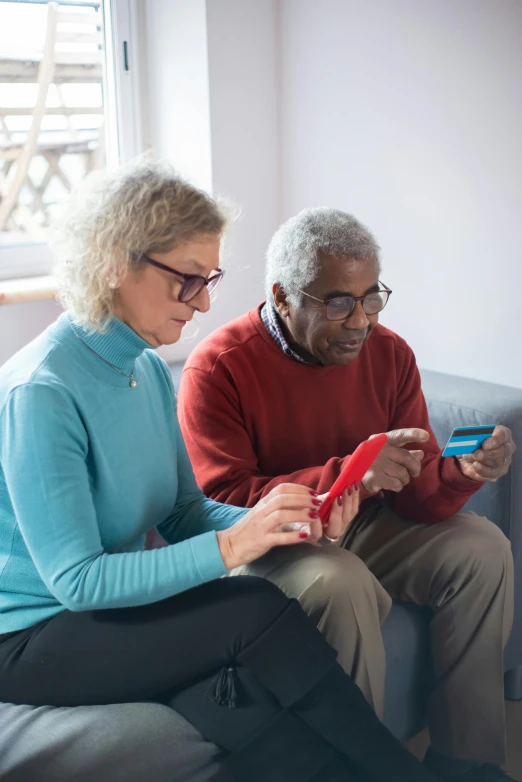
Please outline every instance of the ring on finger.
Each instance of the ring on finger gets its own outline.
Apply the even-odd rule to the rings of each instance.
[[[338,542],[340,538],[340,536],[338,536],[334,538],[330,537],[323,532],[323,538],[327,540],[328,542],[333,544],[334,543]]]

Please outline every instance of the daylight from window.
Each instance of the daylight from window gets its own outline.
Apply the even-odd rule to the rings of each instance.
[[[102,14],[100,2],[69,4],[25,2],[6,2],[0,0],[0,246],[46,241],[50,221],[58,216],[61,206],[71,190],[88,172],[105,165],[104,130],[103,48]]]

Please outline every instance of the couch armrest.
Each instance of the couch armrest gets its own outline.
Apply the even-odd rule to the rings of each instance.
[[[522,546],[522,483],[519,479],[522,468],[522,390],[430,371],[423,370],[421,374],[424,393],[428,404],[430,420],[440,444],[444,445],[454,426],[493,424],[504,424],[512,430],[515,441],[519,443],[519,449],[515,454],[512,467],[508,475],[496,483],[488,483],[465,505],[467,509],[488,517],[498,525],[511,540],[514,556],[518,555]]]
[[[506,670],[522,665],[522,441],[522,390],[425,370],[421,372],[424,393],[427,401],[431,423],[440,444],[444,444],[455,426],[494,424],[504,424],[512,430],[514,439],[518,445],[509,474],[495,483],[487,483],[474,495],[464,508],[487,517],[501,528],[511,542],[515,565],[515,616],[512,635],[505,653]],[[512,697],[522,697],[522,692]]]

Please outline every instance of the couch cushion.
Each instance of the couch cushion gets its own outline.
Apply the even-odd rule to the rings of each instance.
[[[4,782],[135,782],[207,782],[215,778],[219,753],[216,747],[203,739],[193,727],[168,707],[153,703],[126,704],[67,708],[40,707],[0,704],[0,779]]]
[[[387,667],[384,718],[384,722],[396,736],[403,740],[409,739],[424,726],[426,707],[426,699],[430,684],[431,666],[429,632],[428,626],[430,615],[428,610],[393,602],[392,608],[383,626],[382,631],[386,654]]]

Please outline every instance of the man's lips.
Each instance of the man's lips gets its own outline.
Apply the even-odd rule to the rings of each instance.
[[[365,340],[357,340],[359,341],[339,342],[338,341],[335,346],[342,350],[358,350],[363,344]]]
[[[361,337],[356,337],[335,342],[335,346],[343,350],[356,350],[360,348],[364,343],[368,335]]]

